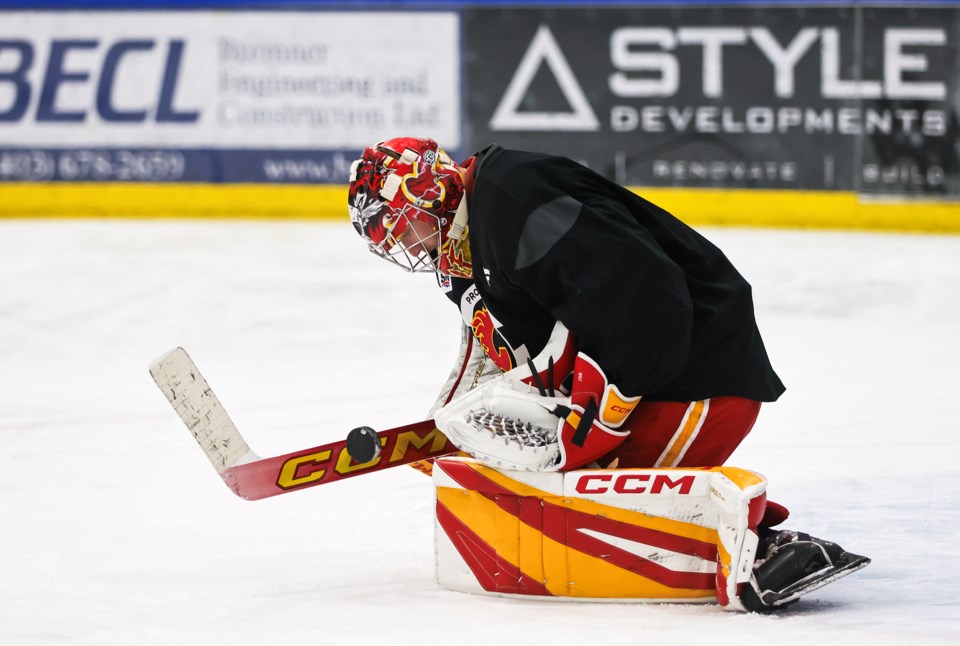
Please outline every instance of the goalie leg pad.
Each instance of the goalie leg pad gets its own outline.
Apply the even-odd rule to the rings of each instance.
[[[753,551],[744,548],[748,535],[737,530],[751,525],[751,519],[732,516],[750,510],[749,495],[761,494],[766,483],[760,475],[730,467],[690,470],[625,469],[538,473],[497,470],[471,459],[444,458],[437,460],[434,476],[437,496],[435,529],[438,583],[444,588],[481,594],[524,595],[565,599],[611,599],[634,601],[712,602],[718,598],[718,561],[726,565],[725,583],[739,584],[741,570],[748,578]],[[717,491],[726,499],[722,508]],[[742,567],[738,559],[750,561]]]
[[[731,610],[745,610],[739,596],[750,581],[759,542],[758,527],[764,516],[766,505],[766,482],[761,476],[745,470],[727,467],[720,469],[720,473],[714,476],[712,494],[717,511],[718,554],[716,576],[716,597],[721,607]]]

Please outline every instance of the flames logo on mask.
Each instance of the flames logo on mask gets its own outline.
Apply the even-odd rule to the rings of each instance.
[[[443,183],[437,180],[431,167],[427,165],[419,165],[419,168],[414,167],[414,172],[405,176],[401,184],[401,188],[408,200],[417,207],[432,211],[442,211],[446,194],[446,190]]]

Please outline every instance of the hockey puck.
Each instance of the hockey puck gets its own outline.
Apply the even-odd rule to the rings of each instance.
[[[375,431],[371,427],[362,426],[353,429],[349,432],[346,441],[347,451],[352,459],[357,463],[366,463],[376,459],[379,455],[381,450],[380,439]]]

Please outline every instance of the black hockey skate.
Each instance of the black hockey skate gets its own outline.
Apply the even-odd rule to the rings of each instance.
[[[772,612],[794,602],[802,596],[829,583],[863,568],[871,562],[869,558],[847,552],[834,543],[815,538],[803,533],[786,530],[772,531],[769,536],[762,538],[750,583],[741,595],[741,601],[747,610],[754,612]]]

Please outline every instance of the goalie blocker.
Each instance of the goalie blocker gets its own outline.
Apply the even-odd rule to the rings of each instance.
[[[503,471],[467,458],[438,458],[433,473],[436,490],[436,571],[439,584],[446,589],[482,594],[580,600],[701,603],[714,601],[727,609],[767,612],[785,606],[811,591],[868,565],[868,558],[844,552],[838,545],[790,531],[776,531],[767,526],[784,519],[783,508],[767,508],[764,477],[740,468],[583,470],[564,472]]]

